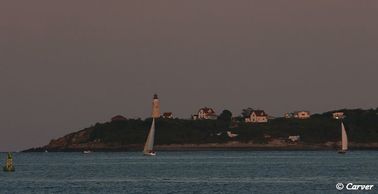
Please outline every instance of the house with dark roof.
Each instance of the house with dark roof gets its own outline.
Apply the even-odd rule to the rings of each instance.
[[[287,113],[285,114],[285,118],[291,118],[302,119],[306,119],[310,118],[311,114],[310,115],[310,111],[293,111],[295,112]]]
[[[213,120],[217,119],[217,116],[214,110],[214,109],[206,107],[200,109],[199,110],[197,113],[198,114],[192,115],[193,120],[195,120],[200,119],[200,120],[204,119],[208,119]]]
[[[164,119],[173,119],[173,113],[171,112],[164,112],[162,116]]]
[[[260,110],[254,110],[254,112],[253,110],[249,116],[245,118],[245,122],[248,123],[264,123],[268,122],[268,115],[264,112],[266,111]]]

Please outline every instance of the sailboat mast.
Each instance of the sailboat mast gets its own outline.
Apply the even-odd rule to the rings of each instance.
[[[148,153],[153,150],[154,141],[155,131],[155,118],[153,118],[151,127],[145,144],[143,152],[146,153]]]
[[[342,121],[341,123],[341,134],[342,140],[341,144],[342,142],[342,146],[341,150],[342,150],[346,151],[348,148],[348,140],[346,130],[344,125]]]

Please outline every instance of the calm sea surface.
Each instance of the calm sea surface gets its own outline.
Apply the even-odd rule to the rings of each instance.
[[[16,172],[12,173],[0,172],[0,193],[135,193],[145,194],[150,193],[221,193],[343,193],[336,190],[335,186],[337,182],[347,183],[352,182],[356,184],[374,184],[376,188],[367,193],[378,193],[378,151],[352,151],[344,155],[340,155],[333,151],[198,151],[194,152],[158,152],[156,157],[145,157],[139,152],[107,153],[94,153],[90,154],[74,153],[14,153]],[[0,153],[2,164],[5,159],[6,153]],[[357,193],[350,190],[348,193]]]

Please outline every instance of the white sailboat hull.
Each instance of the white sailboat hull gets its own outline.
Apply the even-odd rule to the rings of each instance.
[[[148,153],[144,153],[145,156],[155,156],[156,154],[156,152],[152,152]]]

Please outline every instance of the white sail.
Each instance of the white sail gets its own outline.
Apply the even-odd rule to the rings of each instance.
[[[155,119],[153,118],[152,124],[146,141],[143,152],[144,154],[148,154],[152,152],[153,150],[154,141],[155,127]]]
[[[348,148],[348,140],[346,131],[343,123],[341,123],[342,140],[342,149],[340,150],[346,151]]]

